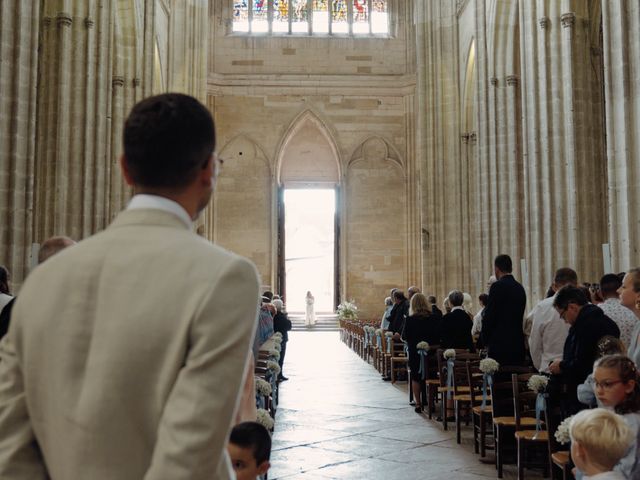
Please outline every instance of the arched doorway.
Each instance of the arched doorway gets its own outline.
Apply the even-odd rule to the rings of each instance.
[[[304,297],[308,290],[316,297],[316,312],[333,312],[339,300],[339,210],[337,201],[340,185],[340,163],[334,140],[323,122],[312,112],[308,111],[301,114],[293,123],[282,143],[278,157],[278,267],[277,290],[285,295],[289,311],[294,313],[304,311]]]

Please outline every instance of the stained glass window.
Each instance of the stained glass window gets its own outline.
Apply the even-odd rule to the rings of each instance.
[[[232,14],[233,18],[233,32],[254,34],[299,35],[334,35],[338,36],[355,35],[389,35],[389,16],[387,0],[233,0]]]

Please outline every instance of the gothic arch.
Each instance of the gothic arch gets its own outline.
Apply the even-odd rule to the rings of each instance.
[[[351,155],[348,165],[349,168],[356,162],[363,160],[367,155],[367,148],[377,148],[381,150],[384,149],[384,158],[396,165],[400,168],[404,176],[405,167],[400,154],[394,145],[383,137],[378,135],[373,135],[365,138],[361,141]]]
[[[299,114],[291,123],[278,146],[276,156],[276,181],[281,186],[285,181],[292,182],[316,182],[340,184],[342,176],[341,159],[335,138],[327,123],[311,110],[307,109]],[[308,155],[312,152],[305,147],[314,148],[319,157],[312,158]],[[303,143],[304,139],[314,139],[313,143]],[[298,156],[294,163],[293,157],[297,152]]]
[[[245,150],[242,149],[250,148],[249,153],[254,155],[257,158],[263,161],[268,170],[270,177],[272,173],[272,169],[268,158],[263,148],[253,139],[248,135],[244,133],[241,133],[236,135],[226,142],[222,148],[218,149],[220,156],[226,161],[228,159],[245,156]]]

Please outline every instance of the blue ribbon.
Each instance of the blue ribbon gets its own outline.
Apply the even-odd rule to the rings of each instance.
[[[539,432],[541,427],[541,423],[540,419],[541,413],[544,410],[545,406],[545,397],[543,393],[538,393],[536,400],[535,408],[536,410],[536,432]]]
[[[452,389],[453,376],[454,360],[452,359],[448,359],[447,362],[447,382],[448,398],[452,398],[452,392],[451,387]]]
[[[419,372],[417,373],[421,374],[421,379],[424,381],[426,378],[426,371],[425,358],[428,352],[422,349],[418,349],[417,351],[420,356],[420,363]]]
[[[369,334],[367,330],[365,330],[364,333],[364,348],[366,349],[368,347],[369,339]]]
[[[382,350],[382,343],[381,336],[379,333],[377,336],[377,343],[378,349]]]
[[[483,408],[486,406],[487,398],[487,385],[491,386],[492,384],[492,375],[487,373],[483,373],[482,397],[482,401],[481,408]]]
[[[391,345],[393,341],[392,337],[387,337],[387,353],[390,354],[391,354]]]
[[[257,397],[257,407],[263,409],[265,408],[265,402],[264,395],[260,394],[258,394]]]

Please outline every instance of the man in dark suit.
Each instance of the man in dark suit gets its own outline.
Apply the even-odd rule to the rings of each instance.
[[[458,290],[454,290],[447,295],[452,306],[452,311],[443,316],[441,324],[441,337],[440,346],[444,349],[467,349],[473,352],[475,349],[472,336],[471,337],[472,320],[468,313],[464,310],[462,306],[464,298],[462,292]]]
[[[507,255],[502,254],[497,256],[494,261],[494,271],[497,281],[490,286],[488,303],[483,313],[481,336],[482,343],[488,348],[488,356],[494,359],[502,365],[523,365],[525,357],[524,335],[522,328],[523,320],[526,304],[526,293],[521,284],[516,281],[512,274],[512,259]]]

